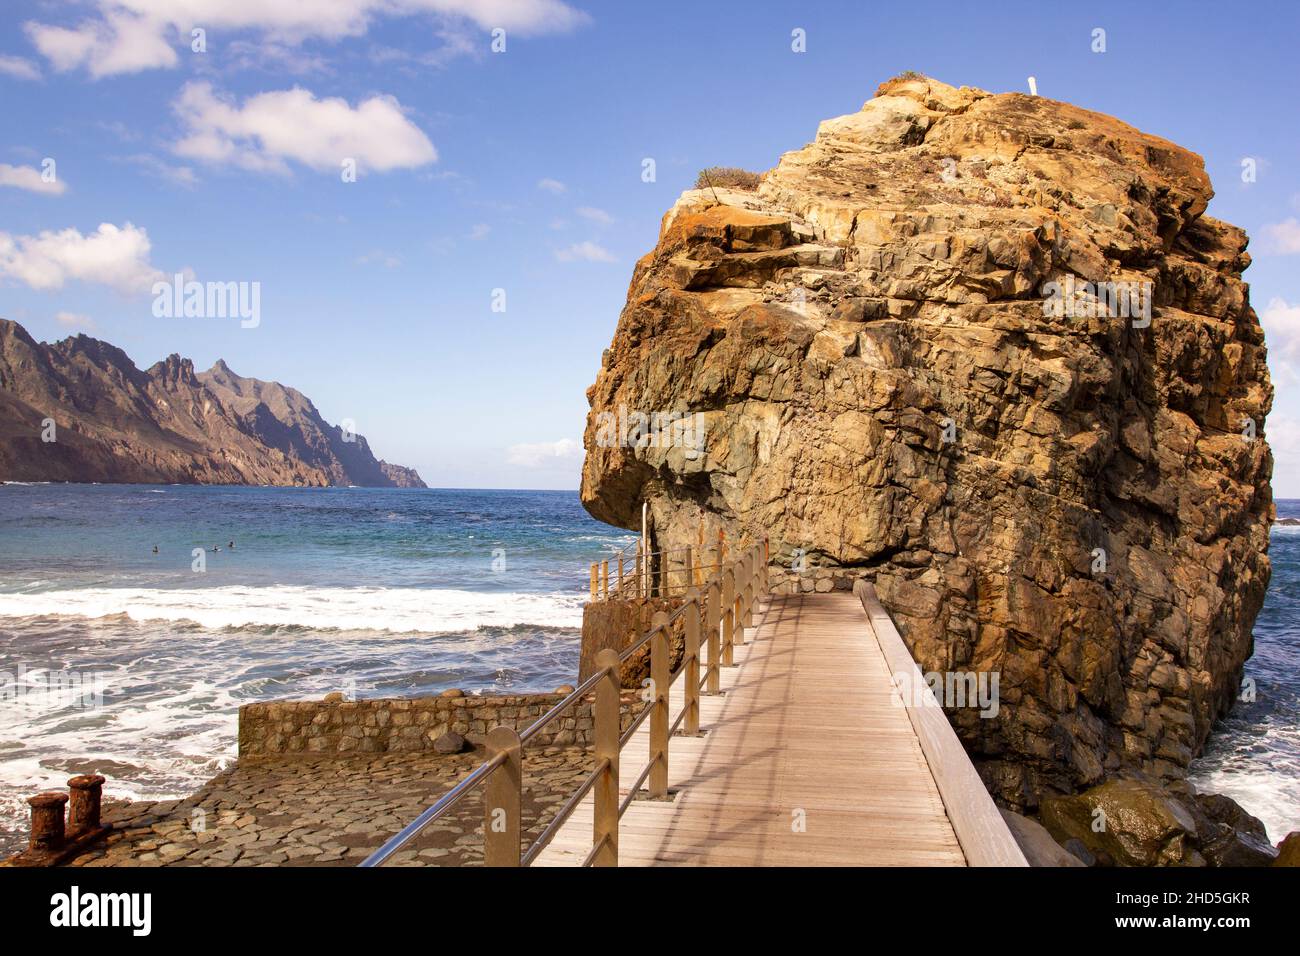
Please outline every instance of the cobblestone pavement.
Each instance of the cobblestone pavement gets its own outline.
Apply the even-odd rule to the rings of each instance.
[[[105,803],[103,820],[115,826],[107,841],[67,864],[73,866],[353,866],[414,818],[484,759],[482,751],[448,757],[429,753],[277,758],[243,762],[217,776],[192,796],[181,801]],[[525,749],[522,808],[526,843],[536,836],[591,767],[591,756],[579,747]],[[394,857],[387,865],[481,866],[483,809],[481,787]]]

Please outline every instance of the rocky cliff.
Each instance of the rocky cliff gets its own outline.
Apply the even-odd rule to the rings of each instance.
[[[424,487],[415,471],[376,460],[364,438],[328,424],[304,395],[280,384],[239,377],[220,360],[208,372],[196,373],[190,360],[174,355],[141,372],[122,350],[82,334],[53,344],[38,343],[17,323],[0,319],[0,480],[255,484],[274,485]]]
[[[822,122],[812,144],[784,155],[753,192],[711,187],[686,192],[665,216],[656,247],[636,264],[625,309],[589,397],[581,500],[595,517],[626,528],[639,527],[641,500],[649,501],[657,546],[695,544],[698,533],[770,538],[787,587],[830,589],[871,577],[924,671],[999,673],[1001,708],[992,720],[967,707],[948,711],[991,789],[1008,805],[1034,808],[1043,793],[1080,791],[1121,770],[1177,779],[1236,696],[1269,576],[1270,456],[1262,427],[1272,399],[1262,332],[1241,277],[1249,262],[1243,231],[1204,215],[1212,190],[1198,155],[1106,116],[1032,95],[988,93],[907,75],[886,82],[859,112]],[[633,424],[636,415],[698,413],[699,442]]]

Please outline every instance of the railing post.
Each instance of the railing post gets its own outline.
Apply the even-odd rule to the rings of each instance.
[[[734,611],[734,569],[728,568],[723,571],[721,598],[722,624],[722,644],[721,665],[729,667],[734,665],[733,651],[735,622]]]
[[[740,646],[745,645],[745,626],[743,602],[745,588],[748,577],[746,559],[743,554],[737,563],[737,576],[734,584],[732,613],[733,617],[733,644]]]
[[[685,713],[683,734],[689,736],[699,736],[700,712],[699,696],[700,690],[700,640],[701,620],[704,615],[703,603],[699,590],[693,587],[687,595],[687,601],[693,604],[684,616],[685,633],[684,646],[684,675]]]
[[[670,554],[665,549],[660,556],[660,597],[668,597],[670,593]]]
[[[516,731],[509,727],[497,726],[488,732],[486,743],[489,758],[505,752],[507,760],[491,773],[486,784],[484,800],[484,865],[490,867],[519,867],[521,860],[521,826],[520,815],[522,772],[522,755],[520,739]]]
[[[752,629],[753,625],[753,606],[756,589],[757,563],[757,548],[751,550],[747,556],[747,563],[746,584],[744,590],[744,606],[743,619],[745,628]]]
[[[669,652],[667,626],[668,614],[660,610],[653,617],[654,634],[651,641],[651,689],[653,697],[649,740],[651,767],[648,780],[650,796],[661,798],[667,796],[668,782],[668,745],[669,713],[668,700],[669,678]]]
[[[609,563],[607,559],[601,562],[601,575],[602,591],[604,599],[608,600],[609,596]]]
[[[622,595],[623,591],[624,577],[624,556],[621,551],[618,556],[617,565],[617,578],[616,593]]]
[[[594,720],[594,756],[597,762],[608,760],[608,765],[594,785],[593,845],[599,846],[592,861],[592,866],[618,866],[619,794],[619,741],[621,733],[619,675],[619,654],[612,649],[604,649],[597,654],[595,660],[596,667],[607,672],[596,688]]]
[[[694,560],[695,554],[693,548],[688,546],[686,550],[684,578],[685,580],[684,589],[688,591],[695,586],[695,565]]]
[[[598,595],[598,566],[596,562],[592,562],[590,572],[590,591],[591,601],[596,602]]]
[[[716,577],[708,585],[706,609],[707,677],[707,694],[716,695],[720,693],[720,637],[719,630],[721,614],[721,587]]]
[[[635,560],[635,575],[636,579],[635,588],[635,594],[637,598],[641,598],[643,590],[642,551],[642,545],[638,541]]]

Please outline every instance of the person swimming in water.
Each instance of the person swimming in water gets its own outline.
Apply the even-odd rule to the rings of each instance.
[[[160,552],[157,545],[153,545],[152,553],[156,554]]]
[[[231,539],[228,546],[230,550],[234,550],[235,548],[235,543]]]

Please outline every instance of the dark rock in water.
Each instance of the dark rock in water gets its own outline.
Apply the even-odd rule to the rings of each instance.
[[[1271,865],[1276,866],[1294,867],[1300,866],[1300,831],[1292,831],[1277,846],[1278,855]]]
[[[434,742],[434,751],[440,754],[457,754],[463,752],[466,748],[466,741],[464,737],[454,732],[448,732],[438,737]]]
[[[1054,840],[1049,832],[1038,822],[1006,809],[1001,809],[1001,813],[1026,859],[1032,867],[1077,867],[1085,865]]]
[[[1048,831],[1066,846],[1094,854],[1101,865],[1148,866],[1180,865],[1226,867],[1271,865],[1278,852],[1269,844],[1264,824],[1225,795],[1199,794],[1187,780],[1161,785],[1147,778],[1127,777],[1112,780],[1074,796],[1051,796],[1043,798],[1039,812]]]
[[[1043,824],[1058,842],[1076,838],[1095,854],[1102,865],[1142,866],[1204,865],[1206,860],[1196,851],[1197,825],[1195,817],[1182,802],[1171,797],[1154,782],[1122,778],[1108,781],[1077,795],[1044,797],[1039,808]]]
[[[1086,866],[1092,867],[1098,863],[1097,857],[1092,853],[1088,849],[1081,841],[1076,838],[1071,838],[1063,844],[1064,848],[1072,854]]]
[[[1281,518],[1275,519],[1274,524],[1286,526],[1300,526],[1300,518],[1286,517],[1288,518]]]
[[[1201,794],[1196,797],[1192,812],[1201,814],[1202,819],[1198,820],[1200,849],[1210,866],[1270,866],[1279,853],[1269,842],[1265,825],[1229,797],[1215,794]]]

